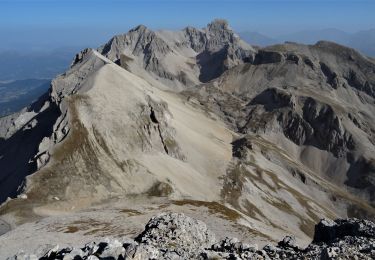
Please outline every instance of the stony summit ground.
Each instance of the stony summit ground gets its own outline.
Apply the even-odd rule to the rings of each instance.
[[[297,245],[294,237],[287,236],[276,245],[268,244],[261,249],[255,244],[245,244],[234,238],[226,238],[217,242],[214,234],[208,229],[204,223],[181,214],[173,213],[163,213],[150,219],[143,232],[134,239],[112,240],[88,243],[82,248],[61,248],[57,245],[51,248],[45,247],[36,254],[22,253],[7,259],[11,260],[22,259],[35,259],[52,260],[56,259],[71,260],[87,259],[91,260],[108,259],[375,259],[375,226],[373,222],[354,219],[323,220],[315,226],[314,240],[309,246],[303,249]]]

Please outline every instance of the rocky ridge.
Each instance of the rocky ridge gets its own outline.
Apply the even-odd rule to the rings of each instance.
[[[240,39],[238,35],[233,32],[226,21],[218,19],[209,24],[206,28],[198,29],[192,27],[188,27],[179,32],[163,31],[152,31],[145,26],[141,25],[131,30],[125,34],[115,36],[107,43],[98,49],[98,52],[109,59],[135,74],[144,77],[146,73],[151,73],[152,78],[157,78],[161,80],[173,90],[177,90],[196,85],[202,82],[206,82],[221,75],[226,70],[244,62],[253,60],[255,50],[249,45]]]
[[[268,244],[261,249],[255,244],[245,244],[234,238],[226,238],[219,241],[215,240],[215,235],[208,229],[204,223],[182,214],[174,213],[162,213],[150,219],[146,226],[144,231],[133,240],[127,238],[123,241],[113,240],[87,244],[82,248],[61,248],[57,246],[41,249],[35,254],[20,253],[7,260],[26,259],[52,260],[57,259],[69,260],[88,259],[92,260],[97,259],[354,259],[373,259],[375,255],[375,226],[373,222],[355,219],[321,220],[315,227],[314,239],[310,245],[303,249],[298,246],[293,236],[286,236],[276,245]]]

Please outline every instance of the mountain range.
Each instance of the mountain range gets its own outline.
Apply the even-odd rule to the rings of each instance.
[[[17,253],[20,248],[36,254],[47,244],[80,245],[99,237],[136,237],[150,217],[161,212],[180,212],[204,221],[218,237],[235,236],[246,242],[263,244],[278,241],[286,234],[295,236],[301,245],[309,245],[314,235],[315,224],[323,218],[333,219],[351,217],[374,220],[375,175],[375,61],[353,49],[332,42],[322,41],[309,45],[288,42],[267,47],[253,47],[240,38],[225,20],[217,19],[202,28],[187,27],[180,31],[153,31],[142,25],[114,37],[96,49],[85,49],[76,54],[68,70],[52,80],[50,89],[28,108],[0,119],[0,227],[4,226],[0,240],[0,256],[6,257]]]
[[[282,43],[286,41],[290,41],[305,44],[314,44],[319,41],[325,40],[334,42],[357,49],[366,55],[373,57],[375,56],[375,29],[364,30],[353,33],[348,33],[341,30],[335,29],[323,29],[321,30],[308,30],[276,36],[277,37],[270,37],[257,32],[241,32],[240,35],[244,40],[251,44],[262,46],[267,46],[275,44]]]

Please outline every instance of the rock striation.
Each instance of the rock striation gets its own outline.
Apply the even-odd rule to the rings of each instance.
[[[314,241],[304,249],[297,245],[294,237],[286,236],[276,245],[268,244],[261,249],[255,244],[246,244],[235,238],[225,238],[216,242],[215,236],[204,223],[182,214],[176,213],[162,213],[150,219],[146,226],[144,231],[133,240],[127,238],[123,241],[115,240],[109,240],[97,243],[93,242],[87,244],[82,248],[61,248],[55,246],[38,254],[32,254],[20,253],[6,260],[27,259],[53,260],[58,259],[68,260],[93,259],[373,259],[375,255],[375,226],[374,222],[355,219],[321,220],[315,227]]]

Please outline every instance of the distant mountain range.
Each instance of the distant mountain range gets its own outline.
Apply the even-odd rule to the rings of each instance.
[[[47,90],[49,85],[50,79],[63,72],[69,67],[75,54],[82,48],[79,47],[62,47],[48,51],[0,51],[0,117],[17,111],[28,105]],[[325,40],[339,43],[354,48],[371,57],[375,57],[375,29],[361,31],[356,33],[349,33],[336,29],[324,29],[322,30],[306,30],[274,37],[270,37],[258,32],[245,32],[239,33],[242,39],[252,45],[263,46],[267,46],[288,41],[309,44],[313,44],[321,40]]]
[[[331,41],[354,48],[366,55],[374,57],[375,55],[375,29],[365,30],[354,33],[348,33],[341,30],[335,29],[325,29],[321,30],[306,30],[274,37],[270,37],[260,33],[256,32],[243,32],[239,34],[244,40],[253,45],[266,46],[284,42],[289,41],[300,43],[309,44],[313,44],[321,40]]]

